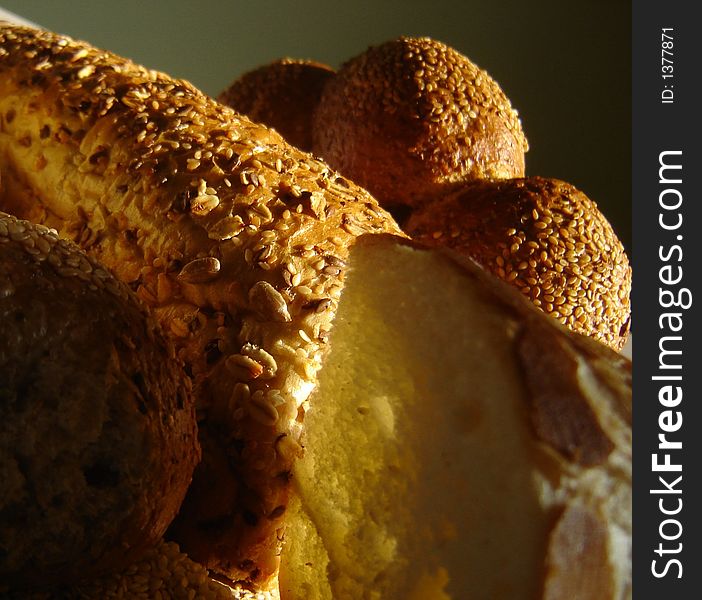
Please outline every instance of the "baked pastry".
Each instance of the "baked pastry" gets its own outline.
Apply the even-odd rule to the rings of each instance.
[[[598,340],[617,350],[622,349],[628,337],[630,326],[631,269],[623,246],[609,223],[593,201],[573,186],[560,180],[537,177],[530,177],[490,182],[474,182],[415,211],[404,226],[405,231],[416,240],[431,246],[446,246],[471,257],[495,275],[515,286],[537,306],[573,330]]]
[[[524,176],[524,153],[529,149],[518,116],[498,84],[486,73],[457,51],[431,38],[402,37],[368,49],[342,66],[336,76],[326,84],[314,118],[313,150],[333,167],[367,189],[386,207],[418,206],[466,181],[482,178],[506,178]]]
[[[205,568],[182,553],[177,544],[161,540],[138,560],[122,570],[117,570],[95,579],[83,582],[74,586],[66,586],[45,592],[13,593],[3,596],[4,600],[142,600],[166,599],[183,600],[189,599],[208,600],[270,600],[271,596],[264,594],[256,594],[240,588],[232,588],[209,577]]]
[[[4,190],[0,203],[4,209],[52,227],[76,241],[133,288],[168,333],[194,382],[203,459],[170,535],[194,561],[258,590],[274,587],[290,486],[290,469],[300,450],[298,438],[309,392],[313,387],[343,281],[348,247],[361,232],[401,232],[370,195],[307,154],[287,144],[278,133],[255,124],[186,83],[56,33],[9,26],[0,29],[0,157]]]
[[[329,350],[305,418],[304,455],[294,466],[295,502],[290,510],[288,539],[281,564],[281,597],[285,600],[433,599],[520,600],[621,600],[631,596],[631,362],[600,343],[571,332],[543,314],[510,287],[465,258],[445,250],[428,250],[396,238],[364,235],[351,250],[348,275],[330,336]]]
[[[124,566],[137,559],[163,535],[178,510],[200,456],[190,384],[165,337],[125,285],[118,283],[107,271],[54,232],[0,212],[0,481],[0,592],[71,583]]]
[[[320,98],[323,87],[334,75],[334,71],[330,66],[316,61],[290,58],[283,58],[243,74],[218,96],[218,100],[252,119],[276,130],[290,143],[305,151],[312,151],[312,116]]]

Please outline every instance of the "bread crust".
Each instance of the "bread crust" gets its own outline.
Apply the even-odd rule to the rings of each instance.
[[[59,239],[57,233],[0,212],[0,471],[3,480],[0,496],[0,583],[19,590],[42,586],[70,584],[130,564],[160,539],[178,511],[200,456],[191,386],[171,345],[132,293],[71,243]]]
[[[4,209],[47,224],[75,240],[133,288],[168,332],[194,381],[204,459],[171,534],[194,559],[232,579],[260,589],[273,585],[284,527],[291,464],[299,452],[298,437],[307,396],[312,387],[343,280],[348,245],[363,232],[400,232],[393,221],[366,192],[338,175],[321,162],[287,144],[277,133],[255,124],[183,82],[58,34],[18,27],[0,29],[0,157],[4,171]],[[216,487],[210,486],[213,471]]]

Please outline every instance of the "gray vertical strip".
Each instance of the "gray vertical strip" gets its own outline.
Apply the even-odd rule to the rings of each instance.
[[[702,479],[702,396],[699,389],[702,366],[696,346],[702,344],[700,327],[699,244],[702,239],[697,216],[701,193],[698,183],[701,171],[699,101],[696,89],[700,78],[699,60],[702,55],[702,36],[692,10],[696,3],[679,1],[647,2],[633,2],[632,19],[633,59],[632,118],[633,262],[634,404],[634,599],[699,599],[702,587],[702,503],[699,490]]]

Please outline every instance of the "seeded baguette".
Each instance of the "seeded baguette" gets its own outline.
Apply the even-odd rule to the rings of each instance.
[[[217,99],[253,120],[275,129],[290,143],[305,151],[312,151],[312,121],[314,112],[319,102],[324,84],[334,76],[334,70],[329,66],[315,61],[289,58],[283,58],[243,74],[219,95]]]
[[[30,588],[72,584],[123,567],[138,559],[162,537],[180,507],[200,456],[194,406],[189,382],[164,335],[127,287],[57,233],[0,212],[0,482],[0,596],[7,585],[22,596]]]
[[[194,383],[204,458],[170,534],[195,561],[255,589],[273,588],[284,530],[292,464],[301,451],[298,440],[308,394],[312,389],[344,277],[347,248],[360,233],[400,231],[370,195],[308,155],[287,144],[278,134],[252,122],[208,97],[189,84],[64,36],[28,28],[5,26],[0,31],[0,165],[3,171],[3,209],[51,226],[77,242],[133,288],[170,335]]]

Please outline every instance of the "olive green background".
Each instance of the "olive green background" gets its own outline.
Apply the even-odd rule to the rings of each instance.
[[[498,81],[519,112],[531,147],[527,157],[527,174],[560,178],[577,186],[598,203],[627,247],[631,249],[631,2],[616,0],[559,1],[475,0],[380,0],[340,1],[298,0],[293,2],[216,0],[138,1],[59,1],[0,0],[1,6],[47,28],[80,38],[149,66],[189,80],[210,94],[217,94],[240,73],[282,56],[316,59],[336,67],[369,46],[402,35],[429,35],[454,47],[490,73]]]

